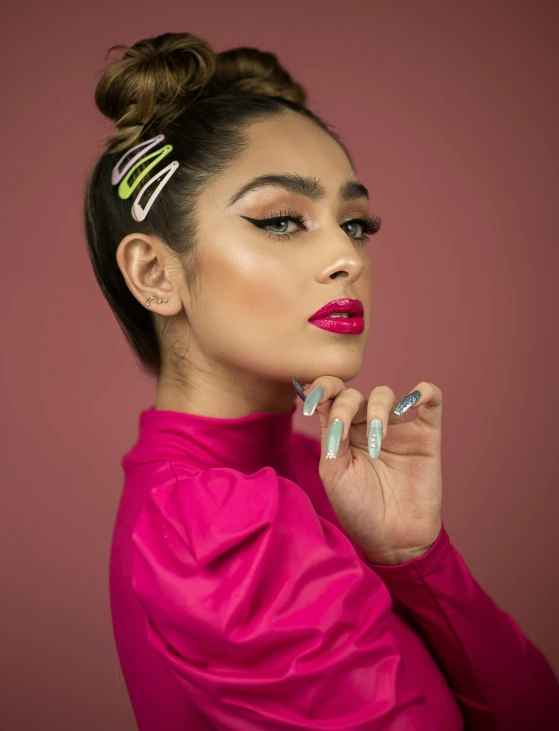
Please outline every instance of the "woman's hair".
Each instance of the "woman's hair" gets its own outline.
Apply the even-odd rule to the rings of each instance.
[[[188,287],[194,291],[199,283],[196,249],[197,222],[194,208],[204,188],[230,166],[249,144],[246,128],[255,121],[281,115],[287,108],[310,118],[340,144],[351,162],[348,151],[330,125],[306,108],[306,92],[279,63],[275,55],[252,48],[237,48],[216,54],[206,40],[188,33],[167,33],[156,37],[139,41],[131,47],[113,46],[110,50],[125,49],[124,55],[104,70],[96,88],[95,101],[100,111],[116,123],[116,131],[107,139],[105,149],[87,180],[84,201],[85,230],[89,254],[96,278],[127,339],[145,371],[158,377],[161,366],[160,344],[151,312],[132,295],[117,264],[116,253],[119,243],[126,235],[136,232],[154,235],[180,257]],[[145,220],[138,222],[131,217],[130,201],[121,200],[111,182],[112,169],[126,150],[159,134],[165,134],[165,143],[173,145],[172,158],[181,163],[157,197]]]

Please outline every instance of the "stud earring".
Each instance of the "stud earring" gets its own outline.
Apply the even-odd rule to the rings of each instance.
[[[147,303],[146,303],[149,308],[150,304],[151,299],[152,300],[156,300],[158,304],[162,302],[162,301],[166,303],[168,302],[168,299],[166,297],[163,301],[161,298],[157,298],[156,296],[151,296],[147,298]]]

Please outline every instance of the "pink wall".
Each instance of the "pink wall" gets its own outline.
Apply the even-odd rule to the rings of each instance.
[[[352,385],[367,393],[376,385],[388,384],[402,396],[421,379],[435,382],[444,391],[444,519],[449,535],[482,587],[514,618],[559,671],[557,416],[557,273],[559,265],[556,212],[558,195],[557,2],[523,2],[354,2],[350,4],[285,2],[274,6],[257,2],[193,4],[161,0],[149,7],[129,0],[37,3],[22,0],[2,21],[2,285],[4,324],[2,449],[3,587],[3,729],[95,731],[135,729],[112,638],[107,579],[110,538],[121,485],[120,458],[135,439],[139,411],[153,403],[154,384],[141,375],[93,278],[82,233],[81,198],[85,176],[95,159],[98,142],[109,129],[93,106],[94,87],[108,47],[169,31],[189,31],[206,37],[219,50],[246,44],[274,51],[309,90],[311,106],[340,128],[383,223],[382,233],[373,239],[377,276],[373,320],[365,366]],[[295,427],[317,435],[318,422],[305,422],[298,411]]]

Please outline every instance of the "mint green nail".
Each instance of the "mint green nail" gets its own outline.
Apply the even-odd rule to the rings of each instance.
[[[343,421],[340,419],[335,419],[331,424],[328,431],[326,442],[326,459],[332,459],[337,457],[338,452],[344,427]]]
[[[324,387],[317,385],[309,392],[304,403],[303,412],[304,415],[312,415],[316,408],[324,393]]]
[[[383,430],[382,421],[377,418],[371,420],[367,437],[369,456],[373,459],[377,459],[379,455],[381,447]]]

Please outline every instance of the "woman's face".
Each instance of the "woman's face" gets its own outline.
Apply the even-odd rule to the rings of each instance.
[[[175,386],[165,386],[165,378],[160,379],[159,408],[181,409],[194,413],[232,418],[257,411],[288,411],[297,397],[290,380],[291,375],[304,385],[323,375],[335,375],[347,382],[359,373],[370,324],[373,282],[373,271],[368,249],[372,244],[351,239],[364,236],[362,224],[348,224],[353,219],[368,219],[373,212],[365,195],[345,202],[337,194],[344,182],[357,179],[343,150],[331,137],[310,120],[290,111],[280,118],[254,124],[248,132],[252,143],[229,171],[205,189],[198,203],[198,253],[201,269],[200,292],[180,292],[187,318],[180,318],[186,352],[184,366],[189,381],[197,386],[178,396]],[[322,305],[342,296],[361,300],[364,308],[364,332],[354,335],[333,333],[314,326],[308,320]],[[248,182],[262,175],[287,175],[313,179],[325,190],[314,198],[276,185],[256,188],[230,202]],[[261,229],[248,220],[284,215],[302,215],[303,224],[288,219]]]

